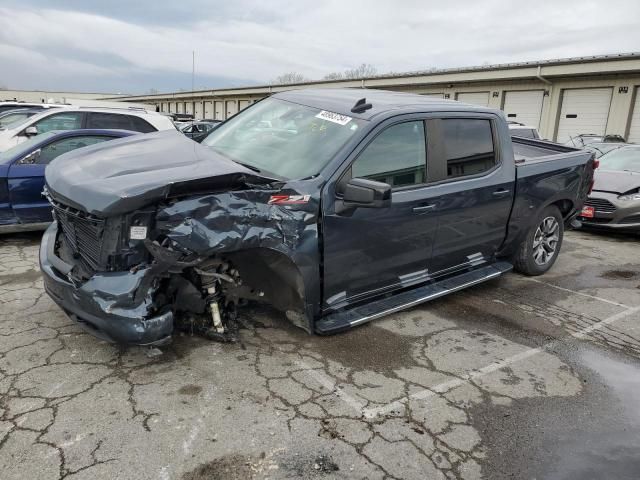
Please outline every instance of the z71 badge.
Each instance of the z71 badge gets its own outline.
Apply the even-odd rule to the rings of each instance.
[[[283,205],[304,204],[308,203],[311,195],[272,195],[269,200],[267,204],[274,205]]]

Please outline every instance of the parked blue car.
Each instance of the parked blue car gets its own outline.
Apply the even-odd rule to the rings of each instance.
[[[84,130],[52,131],[38,135],[0,154],[0,233],[8,233],[12,232],[44,229],[52,221],[51,206],[42,193],[44,185],[44,175],[46,166],[53,160],[63,154],[76,149],[110,140],[129,136],[138,133],[124,130],[111,130],[85,129]]]

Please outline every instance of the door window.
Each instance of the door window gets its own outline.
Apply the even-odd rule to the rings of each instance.
[[[402,187],[426,183],[426,142],[424,125],[423,121],[412,121],[394,125],[386,129],[373,140],[358,157],[352,165],[352,178],[365,178],[386,183],[394,187]]]
[[[72,151],[76,149],[113,139],[112,137],[102,136],[79,136],[77,137],[65,138],[51,143],[42,148],[39,156],[34,162],[38,164],[47,164],[62,154]]]
[[[82,112],[65,112],[51,115],[35,123],[34,125],[37,129],[39,135],[40,134],[55,130],[67,130],[80,129],[82,126]]]
[[[109,113],[89,113],[89,118],[87,124],[87,128],[94,129],[116,129],[131,130],[131,123],[128,115],[115,114]]]
[[[443,145],[447,168],[447,178],[455,178],[480,174],[491,170],[496,164],[496,156],[494,150],[491,121],[486,119],[442,119],[442,125]]]

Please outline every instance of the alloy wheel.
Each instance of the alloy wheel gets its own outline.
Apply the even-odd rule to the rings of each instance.
[[[555,255],[558,247],[560,227],[555,217],[550,216],[543,219],[541,223],[538,227],[534,235],[532,252],[535,263],[540,266],[545,265],[551,261]]]

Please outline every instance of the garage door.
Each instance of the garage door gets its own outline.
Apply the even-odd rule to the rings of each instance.
[[[506,115],[508,120],[522,123],[539,129],[543,102],[543,90],[533,90],[531,91],[510,91],[505,93],[504,104],[503,110]]]
[[[236,101],[234,100],[227,100],[229,101],[225,101],[225,105],[226,115],[224,119],[229,118],[237,112],[237,108]]]
[[[473,105],[477,105],[485,107],[489,105],[489,92],[475,92],[471,93],[457,93],[456,100]]]
[[[606,129],[612,94],[612,88],[594,88],[592,89],[572,89],[563,91],[562,105],[556,138],[559,143],[566,143],[571,137],[582,134],[594,134],[603,135]]]
[[[243,110],[245,108],[249,106],[250,102],[249,100],[239,100],[239,110]]]
[[[627,141],[634,143],[640,143],[640,87],[636,87],[635,100],[632,112],[632,115],[629,133]]]
[[[213,119],[213,102],[209,101],[205,101],[204,104],[204,116],[203,118],[209,119]]]
[[[194,115],[196,119],[200,119],[204,118],[203,116],[202,105],[202,101],[198,101],[194,103],[195,108],[194,113]]]
[[[185,113],[189,114],[193,114],[193,102],[186,102],[185,105]]]
[[[223,120],[225,119],[224,114],[224,102],[222,101],[215,101],[214,104],[214,119],[219,120]]]

